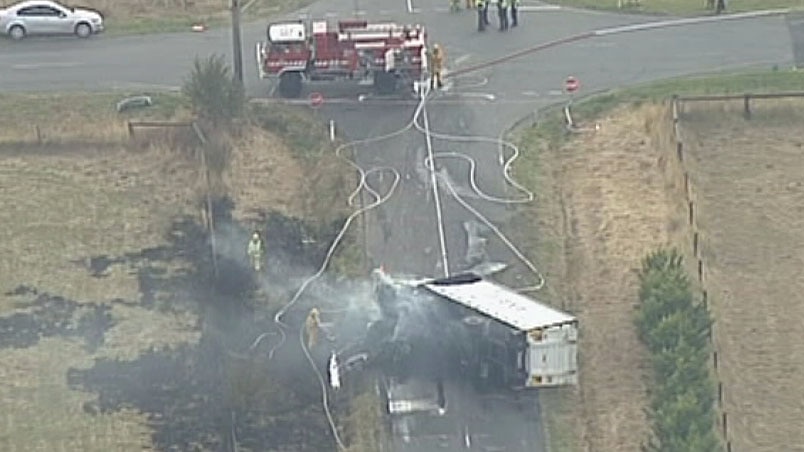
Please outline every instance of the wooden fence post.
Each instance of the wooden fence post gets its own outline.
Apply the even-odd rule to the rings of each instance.
[[[751,118],[750,101],[751,95],[747,93],[744,96],[744,116],[746,120],[752,119]]]
[[[690,225],[694,225],[694,202],[689,200],[688,205],[689,217],[689,221]]]
[[[201,159],[207,188],[206,197],[206,205],[207,211],[211,250],[214,276],[218,278],[217,252],[214,221],[214,213],[211,198],[211,190],[210,175],[206,159],[206,150],[207,140],[197,123],[193,121],[190,126],[194,131],[201,145]]]

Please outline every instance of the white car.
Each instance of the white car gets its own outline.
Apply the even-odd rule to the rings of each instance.
[[[83,39],[104,31],[103,17],[99,12],[86,9],[69,7],[52,1],[42,0],[30,0],[17,3],[0,10],[0,31],[15,40],[21,40],[27,36],[38,35],[74,35]]]

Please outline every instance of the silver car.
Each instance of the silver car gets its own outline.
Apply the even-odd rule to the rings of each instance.
[[[85,38],[104,31],[103,16],[95,11],[78,8],[68,7],[52,1],[42,0],[31,0],[17,3],[0,10],[0,31],[15,40],[20,40],[27,36],[36,35],[62,35],[66,34],[75,35],[81,38]]]

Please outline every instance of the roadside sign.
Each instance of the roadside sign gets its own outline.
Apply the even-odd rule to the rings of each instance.
[[[324,101],[324,95],[319,92],[314,92],[310,94],[308,99],[311,107],[314,108],[318,108],[323,105]]]
[[[576,92],[579,88],[580,87],[580,83],[575,77],[571,76],[569,76],[565,81],[565,89],[568,93],[572,93]]]

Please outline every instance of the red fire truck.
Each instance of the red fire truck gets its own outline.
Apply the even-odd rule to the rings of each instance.
[[[351,80],[372,85],[378,94],[392,94],[404,89],[413,91],[414,83],[420,80],[427,65],[426,29],[419,25],[401,25],[394,23],[370,23],[365,20],[340,20],[334,28],[327,20],[321,20],[272,23],[267,28],[267,41],[258,43],[256,50],[260,78],[278,80],[278,89],[281,96],[288,98],[300,97],[304,82],[326,82],[340,80]]]

